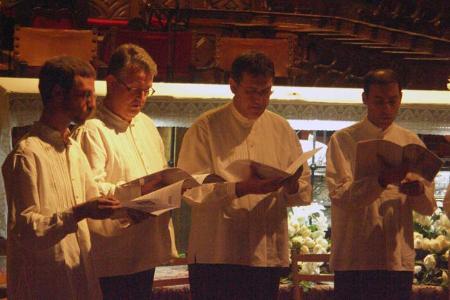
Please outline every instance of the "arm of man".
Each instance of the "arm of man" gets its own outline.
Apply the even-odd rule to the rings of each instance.
[[[354,180],[351,160],[355,160],[355,154],[351,147],[354,142],[351,137],[345,136],[337,137],[333,134],[328,145],[327,158],[326,179],[330,198],[333,204],[343,209],[352,209],[357,207],[361,207],[369,205],[378,198],[384,189],[378,182],[378,176],[369,176],[358,180]]]
[[[449,183],[447,190],[443,203],[443,207],[446,214],[447,214],[448,218],[450,218],[450,185]]]
[[[7,188],[7,193],[8,205],[10,209],[10,231],[11,237],[22,243],[27,248],[33,250],[39,250],[46,249],[56,244],[68,234],[75,232],[78,228],[77,223],[81,220],[88,217],[97,218],[106,218],[110,216],[113,209],[119,205],[118,201],[102,199],[97,199],[91,202],[87,202],[61,211],[58,211],[56,202],[52,208],[49,204],[43,207],[39,197],[37,171],[32,157],[20,155],[15,155],[13,159],[7,161],[3,167],[3,171]]]
[[[296,174],[282,184],[281,195],[285,200],[287,206],[309,205],[312,201],[311,171],[306,161],[300,170],[297,170]],[[294,162],[303,152],[300,142],[294,130],[287,124],[286,133],[287,131],[287,137],[286,141],[289,145],[284,154],[290,163]]]
[[[414,210],[423,215],[432,215],[435,210],[437,206],[434,195],[434,182],[430,182],[426,180],[417,174],[411,172],[406,174],[406,177],[402,181],[399,187],[399,191],[407,195],[407,201],[411,206]],[[444,208],[445,210],[445,203]]]

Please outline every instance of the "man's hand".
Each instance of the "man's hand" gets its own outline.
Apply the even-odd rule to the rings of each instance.
[[[399,187],[400,192],[405,194],[409,196],[418,196],[423,194],[424,192],[424,186],[423,182],[417,179],[417,174],[415,177],[413,173],[408,173],[404,179],[401,183]]]
[[[382,163],[382,168],[379,174],[378,181],[380,185],[380,186],[385,187],[389,184],[400,185],[401,181],[405,178],[407,172],[406,168],[403,164],[399,166],[393,166],[391,165],[387,162],[380,156],[378,156],[378,157]]]
[[[282,185],[288,194],[293,194],[297,192],[299,188],[299,185],[298,180],[302,174],[304,169],[302,164],[302,166],[299,167],[296,172],[288,177],[282,181]]]
[[[115,199],[111,199],[97,198],[75,206],[73,208],[74,217],[77,222],[85,218],[98,219],[98,220],[103,219],[109,218],[115,210],[119,209],[122,207],[119,201]]]

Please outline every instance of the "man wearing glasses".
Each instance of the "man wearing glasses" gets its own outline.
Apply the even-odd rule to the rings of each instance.
[[[148,96],[154,93],[152,86],[154,77],[157,73],[157,66],[145,50],[133,44],[125,44],[116,49],[111,58],[106,79],[107,93],[102,105],[98,108],[96,117],[86,122],[85,126],[79,128],[76,135],[89,161],[101,194],[123,200],[137,197],[148,192],[148,184],[122,185],[132,180],[159,171],[167,166],[162,140],[152,120],[141,112]],[[167,263],[171,256],[170,213],[166,213],[156,218],[147,218],[130,226],[122,220],[109,220],[105,222],[89,222],[92,234],[94,265],[103,293],[104,299],[150,299],[155,266]]]
[[[214,173],[234,184],[214,186],[217,190],[209,195],[216,195],[215,199],[201,199],[202,195],[189,189],[184,195],[188,203],[192,204],[192,218],[188,254],[190,285],[193,299],[277,299],[281,268],[289,266],[287,207],[310,204],[311,198],[310,171],[307,164],[303,165],[304,170],[283,183],[280,178],[268,179],[260,179],[253,175],[249,178],[236,178],[226,168],[231,162],[242,159],[249,159],[279,168],[284,170],[301,155],[302,150],[295,132],[283,118],[267,110],[272,89],[274,70],[273,62],[262,53],[250,52],[238,57],[232,64],[230,87],[234,95],[233,101],[217,109],[205,113],[193,124],[184,137],[177,166],[192,174],[199,173]]]

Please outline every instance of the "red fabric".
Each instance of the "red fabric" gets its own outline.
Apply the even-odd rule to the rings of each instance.
[[[32,27],[41,28],[65,29],[73,29],[74,27],[71,19],[65,18],[58,19],[48,18],[41,16],[37,16],[33,19],[32,23]]]
[[[157,80],[166,80],[168,75],[169,55],[170,38],[174,44],[173,65],[174,76],[189,74],[189,69],[191,58],[191,50],[192,36],[191,32],[143,32],[135,31],[121,30],[117,32],[115,40],[115,48],[126,43],[132,43],[142,47],[148,52],[155,61],[158,67],[158,73]],[[108,63],[111,55],[110,51],[105,51],[104,61]]]
[[[115,26],[120,27],[124,27],[128,25],[128,20],[116,19],[96,18],[88,18],[87,23],[87,24],[91,26],[102,27],[110,27]]]

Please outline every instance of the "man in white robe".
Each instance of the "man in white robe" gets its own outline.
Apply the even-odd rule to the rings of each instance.
[[[402,146],[412,143],[425,146],[416,134],[395,124],[394,120],[400,107],[402,95],[401,88],[397,75],[390,69],[381,69],[370,72],[366,75],[362,97],[367,109],[367,117],[354,125],[336,132],[329,142],[327,156],[327,181],[332,207],[332,217],[331,230],[332,234],[331,265],[335,273],[335,289],[336,299],[409,299],[413,278],[415,252],[413,244],[413,229],[412,210],[425,215],[431,215],[437,206],[434,197],[434,184],[414,173],[406,173],[403,167],[393,167],[385,165],[379,174],[355,180],[354,175],[356,144],[360,141],[371,139],[381,139],[390,141]]]
[[[272,179],[244,178],[234,175],[225,168],[235,160],[248,159],[266,164],[284,170],[301,155],[302,150],[295,132],[283,118],[267,110],[272,88],[274,73],[273,62],[262,53],[249,52],[240,56],[233,63],[230,82],[230,87],[234,95],[233,101],[219,108],[203,114],[189,129],[184,137],[177,166],[192,174],[215,173],[230,183],[215,185],[215,192],[203,194],[204,190],[188,190],[184,195],[188,203],[192,205],[192,221],[189,240],[188,256],[190,284],[193,299],[276,299],[278,291],[281,269],[289,265],[288,235],[287,228],[287,210],[289,206],[310,204],[311,200],[310,171],[307,164],[303,164],[303,172],[283,183],[277,178]]]
[[[70,138],[68,126],[72,122],[83,123],[95,105],[94,86],[95,72],[91,65],[77,58],[67,57],[58,57],[48,61],[42,68],[39,79],[39,87],[44,106],[41,118],[8,156],[2,168],[5,183],[8,206],[7,272],[8,299],[101,299],[98,282],[93,273],[92,263],[90,255],[90,236],[85,218],[102,219],[109,217],[114,209],[120,205],[117,200],[97,199],[86,202],[98,196],[98,191],[86,158],[78,144]]]
[[[111,57],[106,78],[107,88],[107,95],[98,109],[96,117],[86,122],[84,126],[80,127],[76,135],[89,161],[101,194],[121,200],[129,200],[146,193],[154,182],[150,182],[145,185],[135,184],[123,184],[146,175],[159,171],[167,167],[162,140],[152,120],[141,111],[149,95],[153,94],[153,80],[157,73],[157,65],[144,49],[132,44],[119,46]],[[150,299],[152,292],[152,285],[156,266],[167,263],[175,252],[171,224],[170,212],[157,217],[146,218],[135,224],[124,224],[117,220],[91,221],[89,225],[93,240],[93,254],[96,274],[100,279],[101,288],[105,299]]]

